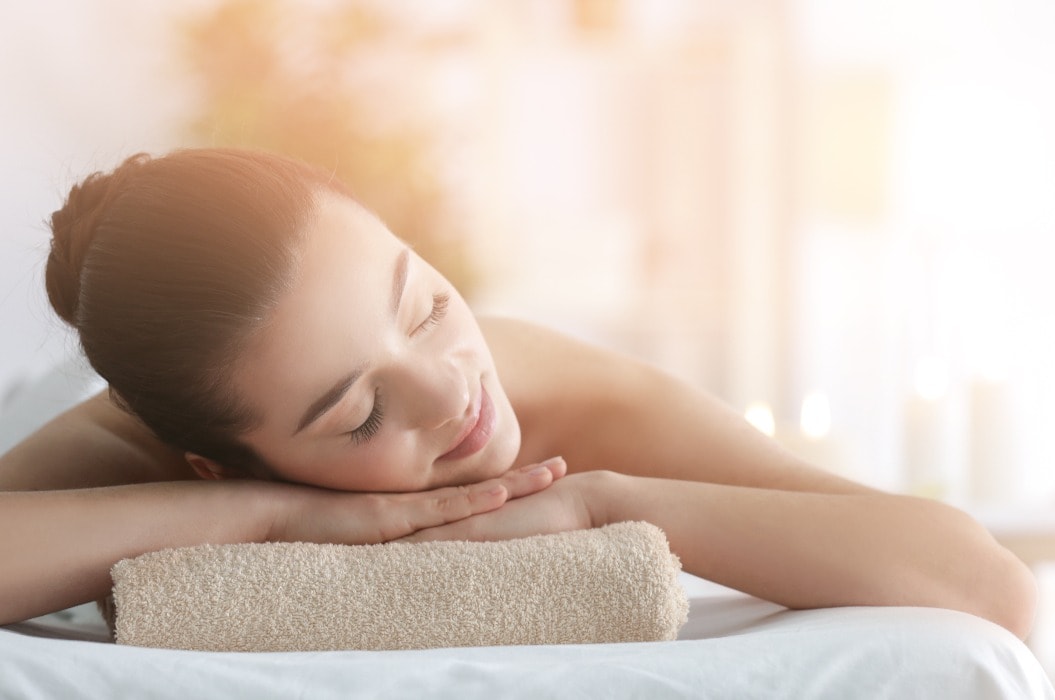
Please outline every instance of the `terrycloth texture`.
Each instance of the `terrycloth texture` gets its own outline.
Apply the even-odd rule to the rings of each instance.
[[[382,650],[464,646],[596,643],[673,640],[687,617],[688,603],[677,576],[681,566],[660,529],[641,521],[598,528],[498,542],[438,542],[355,546],[296,543],[240,544],[163,550],[118,562],[113,568],[117,643],[128,645],[215,651]]]

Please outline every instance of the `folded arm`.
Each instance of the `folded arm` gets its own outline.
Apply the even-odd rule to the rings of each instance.
[[[109,404],[105,397],[96,397],[57,418],[0,458],[0,624],[17,621],[102,597],[111,590],[110,567],[120,559],[169,547],[246,542],[281,541],[339,542],[353,544],[381,542],[497,508],[508,500],[539,491],[564,474],[564,463],[554,463],[539,469],[532,465],[480,484],[401,494],[344,493],[282,483],[247,480],[204,481],[195,479],[181,456],[157,442],[141,426]]]

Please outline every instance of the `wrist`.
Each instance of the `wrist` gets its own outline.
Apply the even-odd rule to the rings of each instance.
[[[635,477],[610,470],[597,470],[589,473],[591,478],[586,500],[586,505],[593,528],[632,519],[627,508],[628,498],[631,494]]]
[[[228,513],[226,519],[230,527],[229,533],[219,538],[236,542],[257,542],[280,541],[287,539],[290,525],[296,521],[297,503],[302,499],[297,496],[298,489],[287,485],[249,479],[232,479],[209,483],[219,501],[216,507],[220,513]]]
[[[272,542],[294,541],[305,537],[298,537],[298,525],[302,527],[311,510],[310,499],[315,490],[310,487],[305,487],[289,484],[262,482],[255,482],[257,488],[252,489],[253,520],[258,536],[255,541]]]

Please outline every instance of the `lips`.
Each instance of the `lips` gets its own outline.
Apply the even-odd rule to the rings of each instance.
[[[456,460],[465,458],[481,450],[489,441],[495,430],[496,418],[494,404],[482,385],[478,410],[467,421],[451,449],[439,457],[438,460]]]

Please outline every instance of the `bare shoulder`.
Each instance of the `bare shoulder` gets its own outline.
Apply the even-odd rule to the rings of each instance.
[[[503,383],[520,420],[527,456],[533,459],[559,454],[565,455],[571,471],[607,469],[627,474],[765,488],[839,493],[862,493],[868,489],[805,464],[748,424],[741,415],[702,387],[693,386],[643,361],[529,323],[504,319],[487,319],[480,323],[490,344]]]
[[[480,323],[507,390],[534,395],[540,399],[549,394],[557,393],[562,401],[577,400],[597,400],[616,391],[619,384],[648,369],[644,364],[626,355],[531,322],[508,318],[482,317]]]
[[[193,473],[179,452],[163,444],[144,426],[112,403],[106,393],[102,392],[54,418],[25,440],[0,457],[0,490],[39,490],[68,489],[193,478]]]
[[[490,348],[504,388],[517,414],[523,436],[522,459],[532,461],[559,454],[569,457],[574,454],[582,455],[600,442],[600,435],[610,427],[610,418],[617,409],[641,394],[634,388],[644,383],[643,376],[653,370],[638,361],[617,352],[534,323],[506,318],[485,317],[479,321]],[[578,463],[597,463],[592,457]]]

